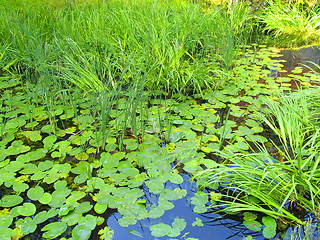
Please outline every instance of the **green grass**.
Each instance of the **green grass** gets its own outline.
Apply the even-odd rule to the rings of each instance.
[[[102,88],[109,81],[115,82],[119,79],[123,79],[127,85],[132,81],[132,76],[138,73],[144,74],[149,73],[146,79],[146,88],[151,90],[155,88],[184,93],[202,92],[203,88],[210,88],[215,85],[223,69],[232,67],[232,61],[236,56],[237,46],[243,43],[248,36],[243,35],[248,25],[248,8],[240,4],[234,7],[232,11],[227,11],[217,8],[204,13],[199,6],[190,3],[176,2],[134,1],[126,2],[103,2],[99,5],[80,4],[76,5],[71,3],[57,9],[49,5],[25,4],[17,8],[11,7],[9,11],[4,6],[0,8],[3,21],[0,31],[0,41],[3,46],[8,46],[3,58],[7,60],[7,64],[11,63],[10,73],[24,76],[24,78],[39,81],[45,75],[49,75],[54,79],[62,78],[85,90]],[[6,6],[11,6],[8,2],[4,1]]]
[[[288,47],[295,47],[299,46],[304,45],[318,44],[320,37],[320,23],[319,25],[320,16],[318,12],[313,8],[305,9],[301,9],[301,7],[293,1],[285,2],[278,0],[269,0],[267,9],[261,14],[261,20],[265,25],[264,29],[276,37],[274,40],[276,45],[282,45]]]

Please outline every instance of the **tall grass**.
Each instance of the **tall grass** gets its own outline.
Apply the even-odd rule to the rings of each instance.
[[[49,5],[25,4],[18,7],[6,8],[0,8],[3,22],[0,28],[0,44],[11,46],[5,54],[15,63],[17,73],[25,75],[28,80],[31,75],[37,78],[47,71],[71,80],[73,84],[82,86],[84,89],[101,87],[106,79],[106,73],[111,64],[116,64],[119,72],[115,78],[119,77],[127,66],[128,58],[134,59],[123,78],[129,85],[132,78],[130,73],[137,72],[144,74],[141,70],[151,71],[146,81],[146,88],[152,89],[156,86],[167,91],[182,92],[200,92],[205,88],[210,88],[217,82],[221,68],[231,66],[230,60],[234,58],[234,54],[228,54],[236,45],[233,41],[238,42],[241,34],[247,25],[246,19],[247,13],[244,6],[234,8],[232,13],[218,8],[204,13],[199,6],[190,3],[165,1],[100,1],[99,5],[85,4],[67,4],[59,8],[55,8]],[[76,75],[69,75],[72,68]],[[10,6],[10,2],[4,1],[6,6]]]
[[[319,97],[314,94],[320,88],[316,88],[314,91],[302,91],[285,96],[280,96],[279,101],[269,100],[264,101],[268,108],[266,115],[259,113],[260,118],[279,138],[282,146],[274,145],[277,149],[279,153],[279,157],[275,158],[270,155],[268,149],[263,145],[256,143],[259,152],[249,153],[245,151],[237,153],[218,151],[218,154],[232,164],[221,164],[218,168],[205,170],[198,176],[208,180],[208,184],[217,183],[221,186],[225,195],[222,205],[228,211],[254,211],[261,212],[276,218],[280,218],[300,224],[304,224],[303,216],[310,212],[317,214],[320,202],[319,173],[320,128],[316,125],[314,119],[318,117],[318,112],[319,108],[314,108],[314,102],[319,102]],[[248,196],[253,197],[257,201],[250,201]]]
[[[300,46],[304,44],[315,44],[319,41],[320,37],[320,16],[318,12],[316,12],[314,8],[305,9],[301,9],[298,4],[294,1],[290,1],[286,2],[278,0],[269,0],[267,9],[264,12],[261,17],[261,21],[265,24],[265,30],[269,31],[275,35],[276,39],[280,44],[294,46]]]

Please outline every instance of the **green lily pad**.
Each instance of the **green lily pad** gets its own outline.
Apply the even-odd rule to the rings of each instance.
[[[56,142],[57,138],[57,137],[53,135],[51,135],[47,136],[44,140],[43,138],[44,149],[51,149],[54,143]]]
[[[130,225],[135,225],[137,223],[137,219],[135,218],[125,217],[123,217],[119,219],[118,222],[120,226],[124,227],[128,227]]]
[[[36,221],[35,221],[31,219],[24,221],[21,227],[21,232],[26,235],[32,233],[36,230],[37,226],[37,225]]]
[[[13,188],[15,192],[19,192],[17,193],[23,192],[28,189],[29,189],[29,185],[25,183],[19,182],[14,182],[12,185]]]
[[[243,222],[245,226],[249,229],[253,231],[261,231],[261,228],[262,226],[259,222],[255,221],[245,221]]]
[[[76,213],[75,211],[71,211],[70,213],[65,216],[63,216],[61,220],[64,222],[66,222],[68,226],[70,226],[74,225],[78,223],[82,217],[82,214],[80,213]]]
[[[59,236],[66,231],[67,227],[66,223],[64,222],[53,222],[48,224],[40,230],[42,231],[46,231],[43,235],[44,238],[51,238],[49,239],[55,238]]]
[[[10,225],[11,225],[13,221],[13,217],[11,215],[7,216],[3,215],[1,216],[0,217],[0,228],[5,227],[10,227]]]
[[[53,165],[54,165],[52,161],[48,160],[47,160],[43,162],[41,162],[39,163],[38,168],[39,170],[44,171],[45,171],[53,167]]]
[[[4,153],[7,155],[16,155],[26,152],[30,150],[30,147],[28,146],[24,146],[22,141],[21,140],[17,140],[13,142],[12,142],[10,147],[7,148],[9,149],[6,149]]]
[[[192,222],[192,226],[194,227],[195,226],[200,226],[200,227],[205,225],[203,224],[201,219],[197,218],[196,219],[196,220]]]
[[[49,204],[52,200],[52,195],[49,193],[45,192],[39,200],[40,203],[45,204]]]
[[[43,158],[43,156],[44,158],[47,152],[47,150],[39,149],[35,150],[37,151],[28,152],[26,155],[29,159],[29,161],[35,161]]]
[[[178,174],[180,173],[171,172],[169,176],[169,181],[175,184],[181,184],[183,183],[183,179],[181,175]]]
[[[242,218],[246,221],[253,221],[257,219],[257,215],[253,213],[249,212],[244,212],[243,215],[244,217]]]
[[[23,203],[23,198],[21,196],[13,195],[7,195],[3,197],[0,202],[0,206],[5,208],[10,207],[16,206],[17,205],[21,203],[22,201]]]
[[[76,155],[75,156],[76,159],[81,161],[84,160],[88,160],[89,156],[86,152],[81,152],[83,153],[80,153]]]
[[[85,240],[89,239],[92,230],[87,226],[83,224],[79,225],[77,225],[72,231],[72,239],[77,240]]]
[[[24,167],[24,169],[20,171],[20,174],[32,174],[38,171],[38,169],[36,165],[34,164],[25,164]]]
[[[36,201],[38,200],[42,197],[44,193],[44,189],[41,187],[39,186],[37,186],[28,190],[27,195],[31,200]]]
[[[276,220],[273,218],[269,216],[266,216],[262,218],[262,221],[265,226],[271,228],[276,229],[277,225]]]
[[[81,191],[72,191],[71,195],[67,198],[66,203],[67,204],[74,204],[79,200],[86,196],[86,193]]]
[[[82,202],[82,203],[78,205],[76,209],[75,208],[76,213],[85,213],[91,210],[93,206],[88,202]]]
[[[46,211],[42,211],[38,213],[37,213],[34,218],[35,219],[33,219],[36,224],[42,223],[46,221],[48,219],[47,214],[47,212]]]
[[[159,207],[153,207],[153,209],[152,207],[148,213],[148,218],[152,218],[156,219],[159,218],[164,215],[165,211],[165,210]]]
[[[168,233],[169,235],[172,229],[171,226],[163,223],[158,223],[160,224],[156,224],[150,227],[151,233],[154,237],[163,237],[168,235]]]
[[[265,227],[263,230],[263,236],[268,239],[274,238],[276,234],[276,229],[269,227]]]
[[[172,237],[176,237],[180,235],[181,231],[183,231],[184,230],[186,226],[186,222],[185,219],[181,219],[177,217],[178,218],[175,218],[173,223],[172,224],[172,229],[169,235],[167,236]]]
[[[25,216],[31,216],[35,214],[36,210],[36,206],[32,203],[25,203],[21,206],[19,206],[18,211],[20,215]]]
[[[94,207],[95,212],[99,214],[103,214],[107,209],[108,207],[109,206],[105,204],[103,205],[99,203],[96,203]]]
[[[11,228],[7,228],[3,227],[5,228],[0,228],[0,236],[5,240],[11,240],[11,237],[14,236],[15,233],[14,230],[10,229]]]
[[[34,142],[39,141],[43,138],[42,137],[40,133],[40,131],[25,131],[20,133],[25,136],[28,140],[29,139]]]

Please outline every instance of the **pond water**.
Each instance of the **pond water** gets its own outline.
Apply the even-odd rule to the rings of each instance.
[[[194,205],[191,204],[191,198],[197,190],[196,183],[191,183],[190,178],[187,174],[182,174],[185,183],[179,185],[179,188],[186,189],[188,193],[185,198],[174,201],[174,208],[165,212],[165,213],[161,218],[155,219],[147,219],[141,220],[136,224],[127,228],[123,228],[118,224],[118,220],[122,216],[118,213],[114,213],[110,215],[107,221],[107,225],[114,231],[114,240],[130,239],[135,240],[144,239],[148,240],[155,239],[176,239],[174,238],[164,237],[156,238],[151,235],[150,227],[155,224],[160,223],[171,224],[174,220],[177,217],[185,219],[187,223],[187,227],[185,229],[177,239],[183,239],[192,238],[201,240],[224,239],[243,239],[243,237],[249,235],[254,236],[255,240],[264,239],[261,233],[253,232],[246,228],[242,223],[242,217],[225,218],[216,213],[209,212],[202,214],[198,214],[193,211]],[[146,193],[147,197],[150,202],[156,202],[156,195]],[[192,223],[198,219],[200,219],[204,226],[192,226]],[[177,187],[177,184],[168,183],[165,188],[173,189]],[[96,235],[89,238],[92,240],[96,239]],[[134,231],[138,236],[130,233],[130,232]]]

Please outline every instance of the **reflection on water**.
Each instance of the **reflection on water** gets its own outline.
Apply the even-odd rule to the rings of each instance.
[[[173,202],[175,206],[173,209],[166,211],[162,217],[157,219],[146,219],[138,221],[136,225],[125,228],[121,227],[118,223],[118,219],[121,218],[121,214],[117,213],[113,213],[107,220],[107,224],[114,232],[114,236],[113,240],[122,240],[126,239],[135,240],[145,239],[149,240],[158,239],[183,239],[192,238],[202,240],[211,240],[215,239],[219,240],[228,239],[242,239],[246,236],[250,235],[254,237],[255,240],[264,239],[261,232],[257,233],[248,230],[242,223],[242,216],[234,215],[223,217],[216,213],[210,212],[203,214],[198,214],[193,212],[193,206],[190,202],[197,188],[194,182],[189,181],[189,176],[183,173],[184,180],[185,180],[183,184],[179,185],[181,188],[186,189],[188,193],[186,197],[182,199],[174,201]],[[155,224],[162,223],[171,225],[176,217],[182,218],[186,220],[187,226],[184,231],[181,232],[181,235],[175,238],[166,237],[156,238],[151,235],[150,227]],[[151,203],[156,202],[157,196],[146,192],[146,200]],[[197,218],[201,219],[204,226],[192,226],[192,224]],[[167,183],[166,188],[173,189],[177,187],[177,184]],[[130,234],[129,230],[134,230],[134,232],[139,233],[141,236]],[[93,237],[92,239],[97,239]]]

